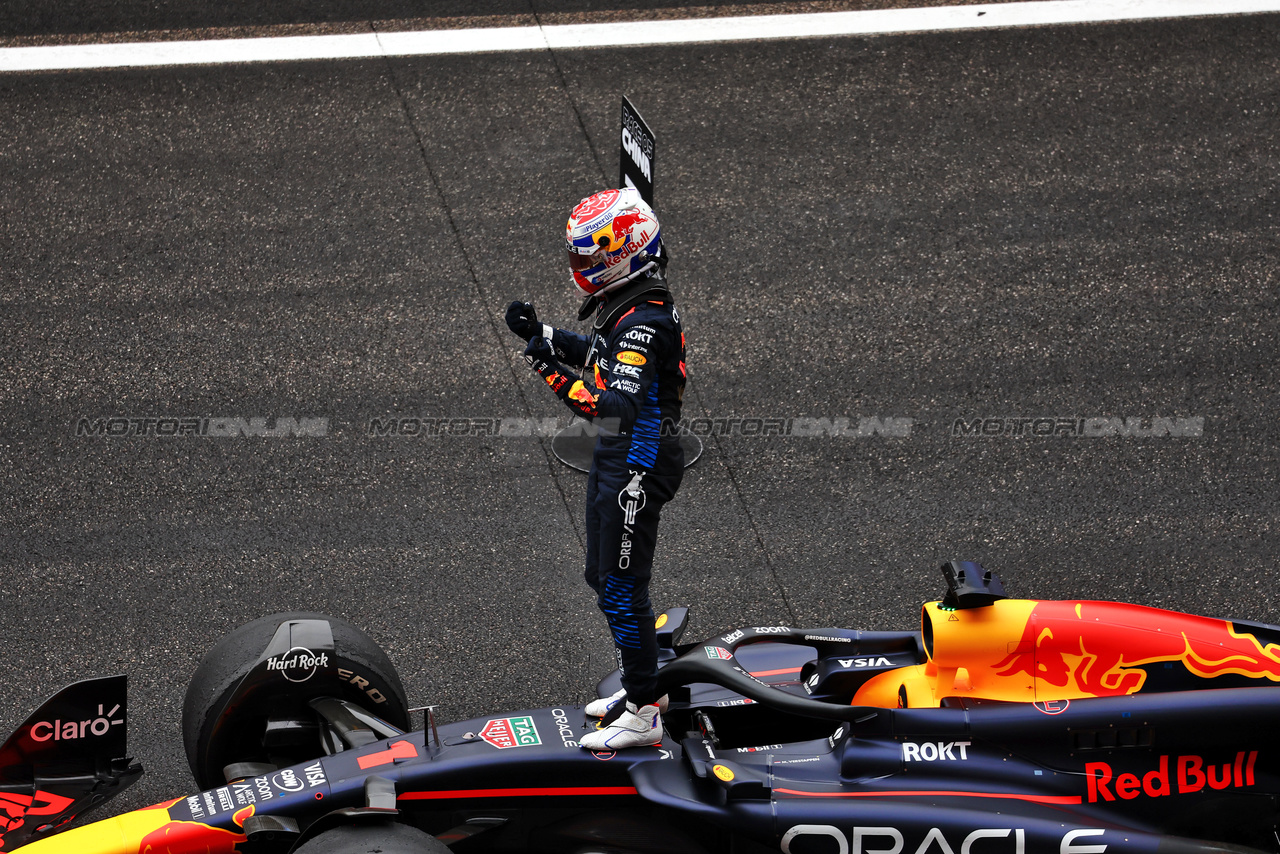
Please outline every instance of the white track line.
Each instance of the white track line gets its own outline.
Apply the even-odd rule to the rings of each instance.
[[[0,48],[0,72],[38,71],[342,59],[679,44],[1020,27],[1280,12],[1280,0],[1038,0],[1031,2],[925,8],[534,27],[445,30],[367,34]]]

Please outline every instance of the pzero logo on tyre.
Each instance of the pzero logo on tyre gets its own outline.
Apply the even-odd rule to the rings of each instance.
[[[326,668],[330,665],[327,653],[316,654],[304,647],[294,647],[282,655],[269,658],[266,663],[266,670],[279,672],[284,678],[291,682],[300,683],[308,681],[316,672],[320,668]]]

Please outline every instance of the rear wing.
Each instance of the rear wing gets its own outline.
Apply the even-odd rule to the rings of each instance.
[[[107,801],[138,779],[144,769],[127,756],[127,677],[119,675],[75,682],[50,698],[25,720],[0,748],[0,852],[7,852],[64,827],[84,811]]]

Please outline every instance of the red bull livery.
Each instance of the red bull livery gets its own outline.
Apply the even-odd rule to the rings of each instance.
[[[88,680],[66,688],[29,717],[0,750],[0,851],[36,854],[317,854],[321,852],[579,852],[711,854],[776,851],[791,854],[1200,854],[1279,850],[1280,736],[1273,724],[1280,701],[1280,626],[1209,618],[1114,602],[1009,600],[998,578],[971,562],[945,564],[946,596],[924,605],[919,628],[895,633],[769,625],[735,628],[691,644],[680,642],[688,610],[672,609],[657,619],[661,688],[671,699],[662,743],[618,752],[585,750],[579,742],[595,725],[578,705],[519,710],[408,730],[408,701],[389,661],[367,636],[340,620],[316,614],[279,614],[244,626],[212,649],[193,678],[184,706],[183,730],[192,771],[203,791],[69,830],[70,822],[136,779],[142,769],[125,755],[125,677]],[[599,683],[601,697],[617,691],[617,671]]]

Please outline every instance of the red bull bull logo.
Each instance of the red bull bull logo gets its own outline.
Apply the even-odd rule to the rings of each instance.
[[[37,790],[33,795],[17,793],[0,793],[0,852],[6,851],[5,837],[8,833],[19,831],[29,817],[56,817],[74,804],[72,799],[51,793]]]
[[[579,380],[572,385],[568,394],[569,398],[582,404],[586,407],[593,410],[599,396],[592,394],[582,382],[583,381]]]
[[[591,234],[589,243],[608,253],[615,253],[632,243],[632,233],[635,228],[651,220],[643,212],[633,210],[622,213],[605,223]],[[647,235],[642,233],[640,237],[647,239]],[[637,243],[642,244],[646,241],[642,239]]]
[[[1226,621],[1120,603],[1096,602],[1043,601],[1036,603],[1014,650],[994,666],[999,676],[1027,675],[1034,679],[1037,699],[1120,695],[1141,692],[1148,675],[1144,665],[1166,662],[1179,662],[1194,676],[1206,679],[1228,674],[1280,682],[1280,656],[1275,646],[1263,646],[1254,635],[1239,633]]]
[[[619,215],[613,219],[610,225],[611,237],[609,251],[615,251],[630,241],[632,230],[638,225],[642,224],[647,218],[644,214],[638,211],[631,211]]]
[[[182,818],[174,818],[171,811],[182,799],[175,799],[54,835],[31,843],[20,850],[38,854],[189,854],[194,851],[203,854],[237,854],[237,846],[246,841],[247,835],[241,831],[244,823],[255,812],[252,804],[232,814],[230,829]]]
[[[199,851],[203,854],[236,854],[236,845],[247,840],[246,834],[194,821],[173,820],[165,823],[143,837],[138,848],[139,854],[181,854],[192,851]],[[255,813],[255,807],[251,805],[234,813],[233,820],[237,828],[242,828],[245,821]]]
[[[138,849],[139,854],[185,854],[192,851],[198,851],[202,854],[237,854],[236,846],[248,838],[242,833],[237,833],[197,822],[172,821],[144,837]]]
[[[1160,691],[1196,688],[1198,681],[1227,675],[1280,684],[1280,645],[1265,644],[1244,628],[1238,630],[1228,621],[1121,603],[1093,601],[1048,601],[1003,599],[983,607],[956,610],[946,609],[936,602],[926,604],[922,613],[922,633],[929,659],[927,664],[890,670],[867,681],[854,696],[855,704],[891,707],[936,705],[945,697],[972,697],[1034,703],[1049,715],[1062,712],[1071,699],[1127,695],[1147,689],[1151,665],[1166,664],[1175,669],[1159,685]]]
[[[568,382],[568,378],[558,372],[554,372],[549,374],[544,378],[553,392],[559,392],[562,387]]]

